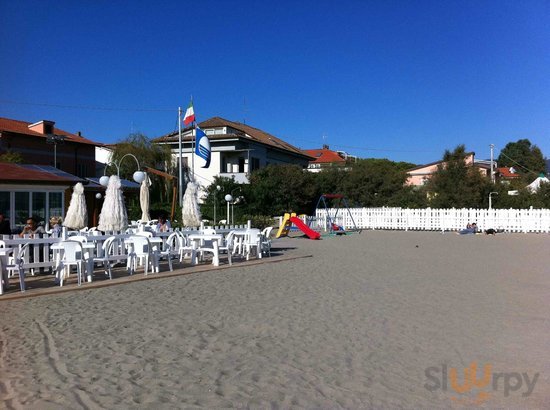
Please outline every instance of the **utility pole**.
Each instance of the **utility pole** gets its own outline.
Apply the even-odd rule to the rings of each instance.
[[[491,164],[490,168],[491,176],[491,181],[494,185],[495,181],[494,160],[494,144],[490,144],[490,160]]]

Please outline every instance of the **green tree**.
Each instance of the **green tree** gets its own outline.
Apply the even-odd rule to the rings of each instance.
[[[344,174],[341,182],[343,193],[349,198],[349,202],[357,206],[388,206],[390,201],[399,193],[407,188],[404,186],[407,176],[404,170],[413,166],[412,164],[398,163],[385,159],[365,159],[359,161],[351,170]]]
[[[532,145],[528,139],[521,139],[516,142],[509,142],[501,151],[497,161],[499,167],[513,167],[521,174],[526,175],[527,179],[535,177],[541,172],[546,172],[546,162],[541,151],[536,145]]]
[[[453,152],[446,150],[443,157],[443,163],[439,165],[437,170],[427,184],[427,189],[429,193],[431,206],[437,208],[463,208],[480,207],[484,206],[485,198],[490,191],[491,187],[490,183],[487,178],[482,175],[477,168],[467,164],[465,160],[466,156],[465,145],[458,145]]]
[[[313,210],[318,190],[316,188],[313,175],[300,167],[296,165],[270,165],[253,172],[250,177],[250,188],[249,210],[251,214],[266,215],[281,215],[287,212],[305,213],[310,214]]]

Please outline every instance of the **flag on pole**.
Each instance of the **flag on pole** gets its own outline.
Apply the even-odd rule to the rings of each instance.
[[[195,121],[195,116],[194,112],[193,101],[191,100],[189,105],[186,111],[184,118],[184,125],[186,126],[190,124]]]
[[[209,140],[204,132],[197,125],[196,130],[196,137],[195,150],[195,154],[203,160],[203,165],[200,166],[203,168],[208,168],[210,164],[211,156],[211,149]]]

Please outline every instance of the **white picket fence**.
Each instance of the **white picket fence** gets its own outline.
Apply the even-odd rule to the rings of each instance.
[[[550,209],[453,209],[420,209],[390,208],[385,207],[381,208],[350,208],[350,213],[345,209],[339,209],[335,222],[349,230],[355,225],[361,229],[417,230],[448,231],[457,231],[465,228],[467,224],[475,222],[481,230],[492,228],[509,232],[523,232],[546,233],[550,232]],[[326,230],[327,226],[327,209],[317,209],[315,217],[311,220],[311,226],[317,229]],[[337,209],[328,209],[328,214],[333,220]]]

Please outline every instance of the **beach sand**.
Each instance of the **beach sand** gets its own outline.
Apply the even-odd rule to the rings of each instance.
[[[7,408],[278,408],[436,408],[472,406],[479,397],[487,399],[480,407],[550,408],[550,235],[463,236],[430,232],[365,231],[361,234],[313,241],[301,238],[284,238],[273,243],[288,255],[313,255],[296,260],[205,272],[89,290],[0,302],[0,407]],[[526,373],[531,379],[539,373],[533,392],[525,398],[526,383],[504,396],[504,375],[498,380],[497,388],[474,388],[461,395],[451,387],[427,390],[441,379],[443,366],[458,368],[459,382],[463,382],[463,369],[473,362],[492,365],[492,372],[506,373],[509,384],[519,385],[512,372]],[[426,369],[432,367],[432,380],[426,377]],[[489,396],[476,396],[481,390]]]

